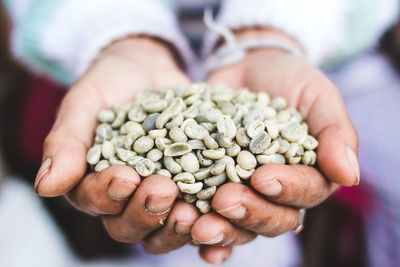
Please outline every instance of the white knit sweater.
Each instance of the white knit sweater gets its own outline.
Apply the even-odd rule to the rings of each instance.
[[[12,33],[12,46],[15,57],[36,72],[47,74],[64,84],[71,84],[85,71],[101,49],[114,40],[136,34],[148,34],[167,40],[175,46],[188,67],[193,65],[194,57],[186,40],[179,28],[177,19],[174,13],[177,9],[173,2],[167,0],[17,0],[4,0],[11,13],[14,23],[14,29]],[[240,28],[257,25],[276,28],[284,31],[298,40],[304,47],[308,58],[312,63],[320,65],[324,63],[341,60],[373,46],[386,28],[396,20],[399,2],[395,0],[280,0],[224,0],[217,21],[231,28]],[[205,39],[204,51],[210,52],[218,37],[210,32]],[[212,3],[217,1],[192,1],[185,1],[185,8]]]

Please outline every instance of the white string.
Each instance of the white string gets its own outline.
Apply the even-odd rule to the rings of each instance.
[[[271,37],[265,38],[250,39],[238,42],[237,41],[232,31],[224,25],[219,24],[215,22],[211,9],[207,8],[204,12],[203,20],[208,29],[215,32],[223,37],[225,44],[217,49],[217,50],[204,61],[203,68],[206,74],[221,68],[234,64],[243,60],[248,50],[266,47],[281,49],[297,56],[304,57],[304,52],[300,50],[297,46],[283,39]]]
[[[223,25],[219,24],[217,24],[213,18],[212,8],[206,8],[204,11],[203,20],[208,29],[209,29],[217,33],[222,36],[225,40],[226,45],[232,49],[236,49],[237,45],[235,37],[232,31],[227,27]]]

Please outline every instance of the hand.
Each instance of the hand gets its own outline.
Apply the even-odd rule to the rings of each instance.
[[[216,212],[202,216],[195,224],[192,230],[192,237],[200,241],[211,240],[222,235],[214,247],[204,247],[200,253],[206,261],[213,263],[229,257],[232,249],[231,239],[233,227],[270,237],[275,236],[295,228],[298,222],[300,208],[310,208],[322,202],[340,185],[351,186],[359,183],[360,174],[356,156],[358,148],[357,134],[350,120],[340,94],[333,84],[319,71],[304,60],[279,49],[264,48],[252,51],[247,55],[246,59],[234,65],[215,71],[208,79],[208,83],[224,83],[233,88],[246,87],[254,91],[264,91],[273,96],[284,96],[288,101],[288,105],[299,110],[308,124],[312,135],[319,140],[317,168],[300,165],[265,165],[257,169],[251,179],[251,188],[240,184],[229,183],[219,187],[211,203]],[[242,39],[273,35],[278,38],[282,38],[297,45],[291,38],[277,31],[269,30],[245,30],[237,34],[238,39]],[[230,222],[221,219],[226,217]],[[213,223],[213,228],[208,227]]]
[[[89,214],[102,216],[106,229],[113,238],[122,242],[133,243],[142,242],[147,250],[153,253],[160,253],[175,249],[192,240],[190,233],[191,227],[199,215],[197,209],[192,205],[179,201],[174,205],[179,190],[172,180],[158,175],[150,176],[141,182],[137,173],[128,166],[113,166],[101,172],[86,174],[86,154],[93,141],[93,134],[97,125],[97,114],[101,109],[131,101],[139,91],[147,88],[154,89],[167,86],[188,85],[190,81],[177,66],[170,51],[165,44],[146,37],[132,37],[115,43],[103,50],[87,72],[69,91],[62,102],[55,124],[45,141],[43,163],[38,173],[35,184],[35,191],[41,196],[56,196],[64,194],[75,208]],[[167,216],[169,221],[161,228]]]

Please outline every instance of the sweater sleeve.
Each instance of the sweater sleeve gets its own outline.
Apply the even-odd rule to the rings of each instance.
[[[12,42],[12,53],[21,62],[36,73],[45,74],[66,85],[70,85],[83,74],[100,50],[115,40],[134,34],[144,34],[158,37],[172,44],[176,49],[185,63],[188,64],[194,59],[189,46],[179,29],[172,2],[168,0],[82,0],[4,0],[13,21]]]
[[[279,29],[296,38],[305,49],[307,58],[311,63],[322,66],[331,65],[371,47],[376,43],[381,35],[389,26],[395,22],[398,14],[398,0],[392,0],[300,0],[296,1],[288,0],[277,1],[273,0],[225,0],[216,21],[232,29],[237,29],[255,26],[263,26]],[[204,51],[206,55],[212,51],[219,37],[211,32],[206,35]]]

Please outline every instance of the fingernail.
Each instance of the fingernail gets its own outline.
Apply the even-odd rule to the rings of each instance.
[[[278,179],[273,179],[273,180],[266,182],[260,184],[255,187],[257,191],[258,191],[262,193],[267,196],[277,196],[282,192],[283,188],[282,184],[280,183]]]
[[[238,220],[243,218],[246,216],[247,210],[242,204],[238,204],[221,210],[218,210],[216,211],[225,217],[232,219]]]
[[[225,256],[219,260],[218,260],[215,262],[210,265],[217,265],[221,264],[227,260],[228,258],[229,260],[230,254],[226,256]]]
[[[354,151],[351,149],[347,147],[346,149],[347,153],[348,159],[352,168],[354,172],[356,177],[355,184],[356,185],[358,185],[360,182],[360,169],[357,157]]]
[[[196,245],[197,246],[202,244],[198,241],[194,239],[191,241],[193,245]]]
[[[222,233],[221,233],[214,238],[210,240],[206,241],[197,241],[200,243],[206,245],[212,245],[220,243],[224,238],[224,234]]]
[[[175,225],[175,233],[178,235],[186,235],[190,233],[192,228],[193,224],[192,222],[176,222]]]
[[[42,164],[39,170],[38,171],[35,181],[34,186],[34,193],[37,194],[38,194],[38,188],[40,184],[40,183],[46,174],[49,172],[52,162],[51,158],[47,158]]]
[[[149,214],[154,215],[161,215],[169,211],[171,208],[174,202],[175,197],[169,196],[167,197],[148,197],[145,204],[145,209]]]
[[[129,181],[129,179],[123,178],[113,178],[108,186],[107,191],[108,196],[112,199],[118,201],[120,201],[127,200],[129,196],[133,193],[136,188],[136,185]]]

